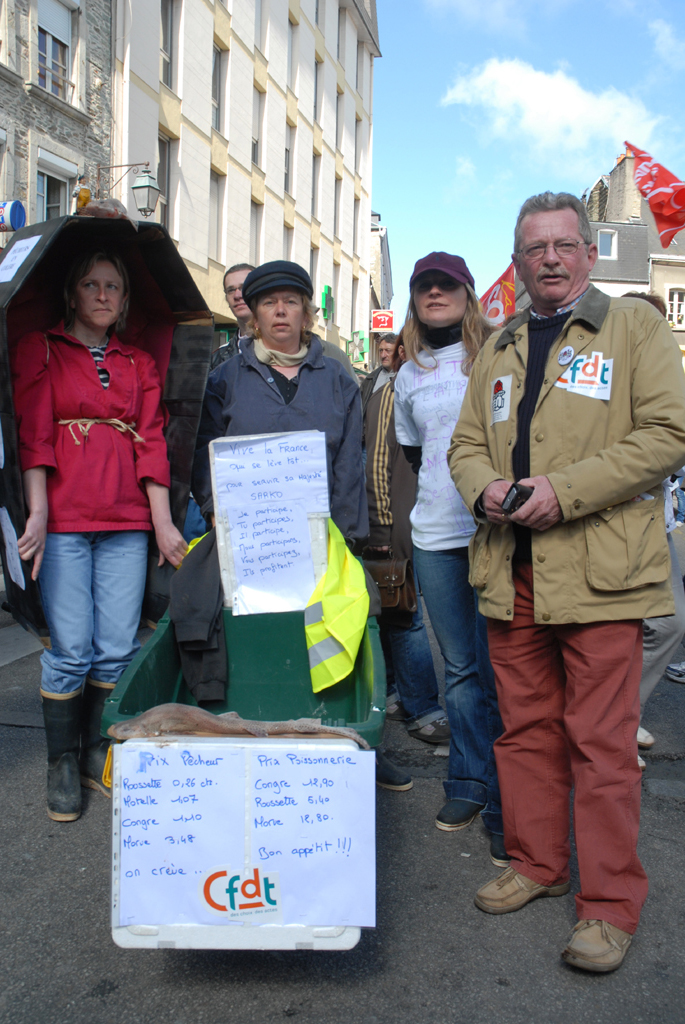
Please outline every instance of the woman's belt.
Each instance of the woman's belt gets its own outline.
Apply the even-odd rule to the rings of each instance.
[[[128,424],[116,418],[80,418],[76,419],[64,419],[58,421],[59,425],[65,425],[69,427],[69,431],[76,444],[80,446],[81,442],[77,438],[74,432],[74,425],[78,428],[87,441],[90,428],[95,424],[107,424],[113,427],[117,430],[122,433],[130,432],[134,442],[145,443],[144,439],[135,430],[136,423]]]

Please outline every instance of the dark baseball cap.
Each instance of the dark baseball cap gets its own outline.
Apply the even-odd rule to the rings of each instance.
[[[251,271],[245,279],[242,286],[242,297],[248,304],[260,294],[267,291],[279,288],[292,288],[304,292],[310,300],[313,295],[313,287],[311,279],[306,270],[294,262],[279,260],[266,263]]]
[[[410,289],[420,275],[428,271],[439,271],[461,283],[470,285],[471,289],[475,287],[474,279],[462,257],[442,252],[434,252],[416,262],[410,281]]]

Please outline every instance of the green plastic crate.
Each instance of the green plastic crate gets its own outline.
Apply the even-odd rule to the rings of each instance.
[[[234,616],[229,609],[223,609],[228,665],[228,680],[225,703],[212,703],[211,712],[218,714],[233,710],[245,719],[278,721],[306,717],[322,718],[323,724],[352,727],[373,747],[380,745],[385,715],[386,676],[378,626],[375,619],[369,618],[352,675],[315,695],[312,690],[305,637],[303,612]],[[167,613],[160,621],[154,635],[134,659],[105,704],[102,719],[102,735],[113,724],[127,720],[157,705],[165,703],[197,704],[183,679],[172,626]]]

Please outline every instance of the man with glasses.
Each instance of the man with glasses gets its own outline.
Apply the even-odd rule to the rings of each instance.
[[[590,285],[589,274],[598,257],[584,205],[574,195],[545,193],[524,202],[516,224],[514,263],[533,305],[489,339],[476,362],[448,456],[453,479],[480,525],[471,546],[471,577],[488,623],[488,641],[505,731],[495,745],[510,868],[478,891],[475,905],[493,915],[515,911],[539,896],[561,896],[569,892],[569,798],[574,788],[574,826],[580,876],[576,907],[579,920],[561,956],[570,964],[597,973],[619,968],[635,931],[647,892],[647,878],[637,856],[641,778],[637,757],[643,618],[674,614],[661,481],[682,465],[685,448],[685,388],[679,350],[665,321],[649,304],[635,298],[611,298]],[[515,481],[528,490],[506,497]]]
[[[221,346],[213,353],[211,361],[211,369],[214,369],[222,363],[237,354],[241,338],[247,337],[247,323],[250,317],[250,311],[242,296],[242,285],[250,271],[254,269],[252,265],[245,263],[241,263],[230,267],[225,272],[223,282],[224,291],[227,303],[237,322],[237,330],[227,343]]]

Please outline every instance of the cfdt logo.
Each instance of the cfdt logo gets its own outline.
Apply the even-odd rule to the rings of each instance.
[[[586,354],[578,356],[571,361],[554,385],[571,393],[598,399],[608,400],[611,395],[613,364],[613,359],[605,359],[602,352],[593,352],[590,358]]]
[[[270,870],[268,875],[264,874],[256,867],[242,873],[232,871],[229,867],[218,867],[204,876],[200,884],[200,894],[202,903],[214,913],[228,920],[251,920],[255,923],[279,923],[282,915],[279,874]]]

